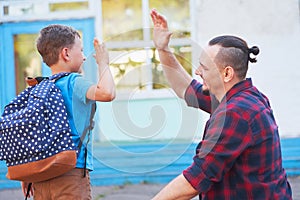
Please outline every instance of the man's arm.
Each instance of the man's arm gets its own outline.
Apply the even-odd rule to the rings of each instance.
[[[174,179],[157,194],[153,199],[154,200],[188,200],[198,195],[198,193],[190,184],[182,174],[181,174]]]
[[[158,13],[154,8],[151,12],[151,17],[154,25],[153,38],[154,44],[158,51],[160,60],[166,77],[172,88],[178,96],[178,97],[183,98],[186,90],[193,78],[189,75],[178,61],[175,56],[170,50],[168,46],[170,38],[173,33],[169,32],[166,18]]]
[[[109,66],[109,59],[108,52],[104,45],[105,44],[100,44],[98,40],[94,38],[94,46],[96,53],[94,56],[96,60],[98,66],[99,80],[97,84],[90,87],[87,92],[86,97],[89,99],[99,101],[110,101],[114,99],[115,97],[115,86],[112,74],[111,73]]]

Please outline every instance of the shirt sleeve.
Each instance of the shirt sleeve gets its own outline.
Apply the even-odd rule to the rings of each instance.
[[[202,84],[198,82],[198,81],[194,79],[191,83],[187,89],[185,93],[185,97],[184,98],[188,106],[189,106],[202,109],[204,111],[211,113],[211,99],[210,95],[208,95],[204,94],[202,88]]]
[[[86,94],[88,90],[93,84],[91,81],[89,81],[81,76],[82,75],[78,75],[75,80],[74,89],[74,91],[77,91],[74,93],[78,98],[79,100],[86,104],[90,102],[86,97]]]
[[[218,182],[222,180],[224,174],[230,170],[237,158],[251,142],[250,128],[247,122],[235,113],[225,111],[220,113],[213,119],[212,118],[206,132],[205,137],[202,142],[198,145],[197,153],[193,159],[194,161],[190,167],[183,171],[183,175],[192,186],[200,193],[207,192],[214,182]]]

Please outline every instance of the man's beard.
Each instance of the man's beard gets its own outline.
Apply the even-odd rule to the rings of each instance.
[[[210,94],[209,90],[204,90],[202,91],[204,95],[209,96]]]

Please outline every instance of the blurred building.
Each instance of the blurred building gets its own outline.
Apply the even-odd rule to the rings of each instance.
[[[300,109],[297,104],[300,91],[299,82],[300,72],[297,68],[299,64],[297,57],[299,53],[299,1],[238,1],[224,2],[220,0],[209,1],[183,0],[162,1],[152,0],[138,0],[134,1],[116,0],[47,0],[43,1],[12,0],[8,1],[0,1],[0,55],[1,61],[0,86],[1,96],[0,107],[2,112],[4,106],[15,96],[26,87],[24,78],[28,76],[48,76],[50,72],[49,68],[43,63],[35,48],[35,40],[40,29],[49,24],[66,24],[78,29],[82,35],[85,54],[88,60],[83,67],[85,76],[93,81],[97,81],[95,64],[92,56],[93,52],[92,39],[96,37],[105,42],[110,51],[111,66],[117,86],[117,99],[112,103],[105,103],[100,106],[98,120],[103,122],[98,128],[97,140],[116,140],[127,141],[145,139],[159,140],[164,139],[177,139],[196,140],[201,137],[202,127],[207,115],[201,112],[197,113],[186,107],[184,103],[176,97],[164,78],[157,54],[153,46],[151,38],[151,29],[152,25],[149,14],[151,8],[156,8],[169,19],[169,26],[173,33],[171,47],[188,72],[192,75],[198,64],[199,53],[208,40],[216,35],[227,34],[233,34],[245,38],[249,45],[258,45],[261,50],[257,64],[251,65],[249,74],[260,89],[269,96],[281,129],[281,135],[285,137],[300,136]],[[186,122],[185,118],[191,119]]]
[[[50,76],[50,69],[42,61],[35,47],[35,40],[40,29],[49,24],[63,24],[71,26],[79,30],[82,35],[84,50],[87,60],[83,67],[85,76],[96,82],[98,78],[94,75],[97,70],[93,57],[93,38],[96,37],[105,42],[110,51],[111,66],[117,87],[117,100],[112,103],[105,103],[100,106],[98,120],[102,122],[96,127],[97,131],[95,138],[102,141],[111,140],[136,141],[140,139],[168,139],[176,137],[190,140],[195,134],[195,128],[191,131],[184,130],[184,134],[180,132],[182,121],[182,113],[187,109],[169,88],[163,74],[156,51],[153,46],[151,37],[152,33],[149,13],[151,8],[156,8],[165,14],[170,18],[170,28],[174,30],[174,34],[172,42],[172,49],[191,75],[194,68],[192,64],[192,43],[191,32],[192,9],[195,5],[195,1],[163,1],[145,0],[135,1],[113,0],[62,0],[28,1],[0,1],[1,8],[0,12],[1,22],[0,26],[1,34],[1,103],[1,110],[9,101],[26,87],[24,78],[28,76]],[[190,120],[193,127],[197,126],[195,121]],[[200,118],[198,113],[195,118]],[[186,114],[184,118],[190,116]]]
[[[298,106],[300,93],[300,74],[298,58],[300,54],[300,27],[299,0],[278,1],[262,0],[188,0],[70,0],[0,0],[0,108],[1,114],[5,105],[26,87],[24,78],[28,76],[50,76],[50,70],[43,62],[36,49],[35,43],[39,30],[50,24],[62,24],[71,26],[80,31],[87,60],[83,66],[83,75],[94,82],[98,82],[97,69],[93,56],[93,38],[96,37],[105,42],[110,54],[111,67],[117,87],[117,99],[109,103],[99,103],[96,118],[96,126],[94,133],[96,168],[93,178],[94,183],[107,184],[117,184],[125,180],[146,180],[145,175],[164,183],[174,177],[191,162],[195,145],[201,137],[204,124],[208,117],[206,113],[187,107],[182,100],[178,99],[167,83],[160,65],[158,56],[152,42],[152,24],[149,14],[151,8],[156,8],[168,18],[169,28],[173,33],[171,44],[172,50],[188,72],[197,78],[194,74],[199,62],[199,53],[208,40],[218,35],[231,34],[243,37],[250,46],[257,45],[261,50],[257,64],[250,64],[249,75],[257,87],[269,97],[277,120],[282,138],[300,137],[300,106]],[[294,170],[299,161],[290,150],[283,154],[294,157],[284,164]],[[140,173],[131,176],[119,172],[134,172]],[[283,145],[293,147],[290,140]],[[127,146],[131,142],[139,145]],[[156,174],[146,174],[153,171]],[[290,174],[297,173],[291,170]],[[110,166],[109,170],[104,166]]]
[[[298,56],[300,52],[299,41],[299,1],[271,1],[263,0],[249,1],[195,0],[174,0],[170,1],[146,0],[129,1],[123,0],[48,0],[41,1],[11,0],[9,1],[0,1],[0,54],[1,58],[0,67],[0,89],[1,93],[0,110],[15,96],[26,87],[24,78],[28,76],[48,76],[50,72],[49,68],[43,63],[35,47],[35,40],[40,29],[49,24],[63,24],[72,26],[80,31],[83,39],[84,51],[88,61],[83,65],[85,76],[96,82],[98,77],[94,76],[96,69],[92,55],[93,51],[92,39],[96,37],[105,42],[110,51],[111,66],[117,86],[117,99],[112,103],[103,104],[98,115],[98,120],[103,122],[98,127],[96,139],[103,140],[122,140],[127,141],[145,139],[177,139],[196,140],[201,137],[202,128],[207,115],[187,108],[183,102],[177,98],[166,82],[155,50],[152,43],[152,25],[149,14],[151,8],[155,8],[161,12],[168,18],[170,29],[174,32],[171,45],[174,52],[189,73],[194,76],[194,71],[197,67],[199,53],[208,40],[217,35],[230,34],[241,36],[251,45],[258,45],[262,51],[258,58],[258,63],[250,67],[250,75],[257,86],[269,96],[283,137],[300,136],[300,109],[297,105],[300,91],[299,80],[300,74]]]

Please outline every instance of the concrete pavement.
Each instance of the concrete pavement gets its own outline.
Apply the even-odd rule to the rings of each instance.
[[[120,186],[98,186],[92,188],[93,200],[117,200],[121,199],[126,200],[147,200],[151,199],[154,195],[164,187],[164,184],[154,184],[142,183],[140,184],[127,184]],[[12,189],[8,190],[0,190],[0,200],[17,200],[24,199],[21,193],[21,189]],[[293,200],[300,200],[300,176],[298,177],[289,177],[289,181],[292,187],[293,193]]]

